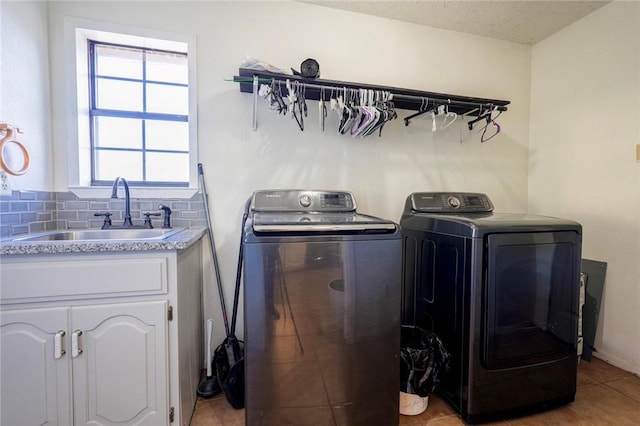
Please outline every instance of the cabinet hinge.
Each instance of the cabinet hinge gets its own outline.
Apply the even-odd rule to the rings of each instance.
[[[173,319],[173,307],[169,305],[167,314],[168,316],[168,321],[172,321]]]
[[[169,411],[169,418],[171,424],[172,422],[173,424],[175,415],[174,408],[174,407],[171,407]]]

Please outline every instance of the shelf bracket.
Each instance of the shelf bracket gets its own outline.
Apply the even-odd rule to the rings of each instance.
[[[255,131],[257,130],[257,117],[258,103],[258,99],[259,95],[258,94],[259,88],[258,86],[259,80],[258,76],[253,76],[253,107],[252,126],[252,130]]]

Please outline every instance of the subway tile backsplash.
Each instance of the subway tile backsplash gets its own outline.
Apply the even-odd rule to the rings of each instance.
[[[22,234],[42,232],[52,230],[100,228],[104,218],[93,216],[97,213],[110,212],[113,225],[120,225],[124,220],[124,209],[125,203],[123,199],[80,199],[74,194],[69,192],[21,191],[12,191],[12,196],[0,196],[0,239]],[[164,204],[172,208],[171,223],[173,227],[207,227],[202,197],[198,192],[190,199],[141,199],[131,198],[131,214],[134,225],[143,225],[145,212],[160,212],[157,205]],[[152,222],[155,227],[161,227],[163,223],[162,216],[152,217]]]

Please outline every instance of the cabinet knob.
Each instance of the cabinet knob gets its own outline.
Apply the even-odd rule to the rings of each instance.
[[[72,347],[72,357],[75,358],[79,356],[83,351],[79,346],[79,338],[83,333],[81,330],[77,330],[72,333],[71,343]]]

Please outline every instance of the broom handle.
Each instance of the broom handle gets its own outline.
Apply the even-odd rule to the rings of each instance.
[[[223,319],[225,330],[227,337],[230,335],[230,331],[228,321],[225,302],[219,268],[211,222],[208,205],[208,198],[204,179],[204,175],[202,163],[198,163],[198,171],[205,213],[207,224],[208,237],[212,256],[217,286],[220,300]]]

